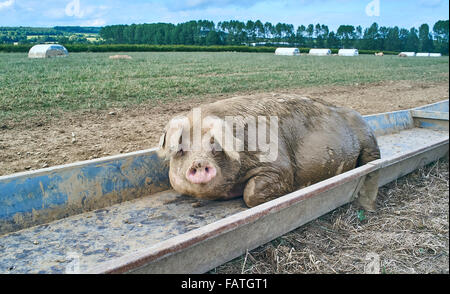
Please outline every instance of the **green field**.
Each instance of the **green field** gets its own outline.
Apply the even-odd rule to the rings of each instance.
[[[28,59],[26,53],[0,53],[0,121],[12,119],[19,120],[35,115],[68,111],[92,109],[102,109],[184,98],[201,97],[223,93],[256,92],[324,85],[346,85],[356,83],[367,83],[391,80],[443,81],[448,80],[449,57],[433,58],[400,58],[393,56],[376,57],[372,56],[347,57],[277,56],[267,53],[199,52],[131,52],[132,60],[111,60],[107,57],[117,53],[72,53],[66,58],[42,59]]]

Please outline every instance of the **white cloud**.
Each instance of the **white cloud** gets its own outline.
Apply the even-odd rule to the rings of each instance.
[[[14,0],[8,0],[6,1],[0,2],[0,10],[6,8],[10,7],[14,4]]]

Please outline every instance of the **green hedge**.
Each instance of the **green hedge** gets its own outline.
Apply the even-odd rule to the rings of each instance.
[[[0,44],[0,52],[28,52],[29,50],[33,45],[29,44],[23,45],[14,45],[4,44]]]
[[[239,46],[208,46],[186,45],[167,45],[129,44],[62,44],[67,48],[69,52],[163,52],[172,51],[193,52],[197,51],[212,52],[230,51],[241,52],[261,52],[274,53],[276,48],[277,47],[268,47],[260,46],[262,47]],[[34,45],[30,44],[12,45],[8,44],[0,44],[0,52],[27,52]],[[373,55],[375,52],[379,52],[379,50],[359,50],[359,54],[369,54]],[[299,48],[301,53],[308,53],[311,48]],[[383,51],[384,54],[389,55],[394,55],[399,53],[397,52],[387,51]],[[339,49],[332,49],[332,54],[337,54]]]

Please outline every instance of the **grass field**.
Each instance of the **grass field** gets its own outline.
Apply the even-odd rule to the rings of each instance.
[[[44,59],[28,59],[25,53],[0,53],[0,122],[6,120],[20,120],[37,114],[58,113],[66,111],[93,109],[103,109],[148,103],[154,101],[186,99],[224,93],[228,94],[255,91],[266,91],[324,85],[344,85],[396,80],[444,81],[448,79],[448,57],[436,58],[400,58],[393,56],[378,57],[372,56],[346,57],[313,57],[309,56],[291,57],[276,56],[268,53],[198,52],[151,52],[139,53],[129,53],[133,60],[109,60],[110,53],[72,53],[66,58]]]

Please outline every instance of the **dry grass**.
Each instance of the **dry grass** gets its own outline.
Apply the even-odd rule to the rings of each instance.
[[[379,192],[377,213],[360,212],[353,204],[343,206],[327,214],[316,220],[215,269],[210,273],[364,273],[367,255],[374,252],[380,258],[380,273],[449,273],[449,181],[448,160],[441,160],[381,188]]]

